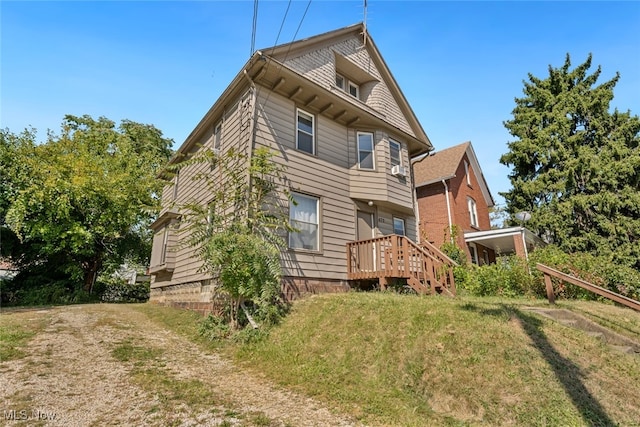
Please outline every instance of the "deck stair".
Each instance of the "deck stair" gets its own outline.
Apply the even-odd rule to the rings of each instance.
[[[456,292],[453,274],[453,267],[457,264],[437,248],[429,243],[417,244],[404,236],[393,234],[375,238],[347,243],[348,280],[364,280],[377,279],[382,290],[394,279],[405,279],[407,284],[419,294],[434,294],[439,293],[455,296]]]

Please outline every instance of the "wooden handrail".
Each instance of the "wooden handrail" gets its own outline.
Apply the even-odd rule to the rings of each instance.
[[[454,296],[455,292],[455,284],[452,267],[455,263],[437,248],[420,246],[404,236],[393,234],[364,240],[347,243],[347,268],[348,278],[353,280],[372,279],[378,279],[382,288],[389,278],[406,278],[411,286],[419,292],[423,293],[430,289],[433,293],[437,288]]]
[[[561,272],[545,265],[537,263],[536,268],[544,274],[544,278],[547,296],[550,303],[555,304],[555,296],[551,279],[552,276],[564,281],[575,285],[626,306],[635,310],[640,311],[640,302],[617,293],[585,281],[570,275]]]

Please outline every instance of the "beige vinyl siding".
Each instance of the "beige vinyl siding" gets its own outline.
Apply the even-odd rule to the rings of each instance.
[[[256,131],[256,146],[269,146],[278,153],[275,161],[285,164],[287,168],[285,173],[290,190],[320,198],[319,210],[320,234],[319,251],[288,250],[283,259],[284,274],[288,275],[334,279],[346,279],[346,241],[354,239],[355,233],[354,205],[349,196],[349,181],[347,151],[346,128],[335,123],[322,116],[315,115],[316,156],[295,149],[295,113],[297,105],[292,101],[272,93],[265,106],[266,95],[260,93],[259,102],[261,103]]]
[[[194,154],[199,150],[213,149],[213,136],[214,126],[222,120],[222,138],[221,153],[225,152],[232,147],[240,148],[240,144],[244,144],[244,152],[249,139],[242,134],[242,127],[240,117],[243,112],[241,98],[230,104],[221,117],[216,118],[210,125],[205,127],[204,131],[196,137],[197,143],[189,154]],[[188,237],[185,223],[181,223],[178,230],[173,235],[169,247],[175,259],[175,266],[170,282],[155,282],[154,286],[160,286],[197,281],[211,277],[198,271],[203,263],[194,256],[193,249],[179,244]],[[198,173],[214,174],[219,173],[218,168],[213,168],[208,164],[197,164],[186,167],[181,170],[176,202],[177,206],[187,203],[207,203],[211,196],[207,188],[200,180],[194,179]],[[163,193],[163,200],[172,200],[173,190],[173,185],[165,186]],[[151,257],[159,257],[154,246]],[[244,129],[249,132],[246,125]]]
[[[413,204],[412,183],[410,174],[405,178],[401,178],[391,175],[391,164],[388,141],[389,136],[383,132],[375,132],[375,170],[371,171],[358,169],[357,154],[356,130],[352,130],[349,136],[350,158],[354,159],[350,167],[350,194],[352,198],[366,200],[378,201],[395,204],[409,210],[413,210]],[[409,170],[409,160],[406,145],[401,143],[401,153],[403,165]]]
[[[417,231],[415,217],[404,212],[382,209],[378,209],[377,216],[377,229],[376,236],[394,234],[393,221],[394,217],[403,219],[405,224],[405,235],[414,242],[417,242]]]
[[[336,61],[335,54],[341,55],[376,80],[372,82],[354,82],[362,85],[360,98],[363,103],[384,115],[389,123],[415,137],[415,135],[392,94],[375,65],[367,49],[363,49],[361,38],[354,35],[342,41],[303,52],[286,59],[285,64],[311,80],[330,90],[340,90],[335,88]],[[353,99],[354,104],[359,102]]]

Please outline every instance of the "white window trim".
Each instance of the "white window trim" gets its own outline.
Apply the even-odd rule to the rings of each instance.
[[[372,132],[357,132],[356,138],[357,142],[357,150],[358,170],[376,170],[375,147],[375,134]],[[371,135],[371,141],[372,145],[371,149],[372,159],[372,168],[361,167],[360,156],[361,151],[360,146],[360,135]]]
[[[397,145],[398,149],[398,165],[401,166],[403,165],[402,157],[402,144],[399,142],[392,139],[389,139],[389,148],[390,164],[392,168],[394,166],[393,159],[391,156],[391,146],[393,145]]]
[[[478,258],[478,254],[477,247],[475,243],[472,242],[468,244],[469,250],[471,257],[471,262],[477,265],[479,264]]]
[[[316,249],[309,249],[297,247],[292,247],[291,236],[297,232],[290,231],[288,239],[288,248],[291,250],[299,251],[320,252],[321,238],[320,240],[321,230],[321,220],[320,216],[321,206],[321,201],[320,197],[308,194],[299,193],[295,192],[291,192],[291,196],[295,199],[296,196],[303,198],[311,199],[315,200],[316,204],[316,222],[315,224],[317,228],[316,239],[315,243]],[[289,212],[289,220],[290,224],[294,220],[291,216],[292,209],[290,207]]]
[[[469,172],[469,163],[465,160],[464,159],[464,164],[466,180],[467,185],[471,187],[471,182]]]
[[[214,128],[213,139],[213,149],[216,154],[219,154],[220,152],[222,141],[222,121],[221,121],[216,124]]]
[[[348,81],[347,88],[348,88],[347,93],[351,96],[357,99],[361,99],[359,97],[359,85],[358,85],[351,81]],[[351,89],[354,88],[355,88],[355,95],[351,93]]]
[[[343,75],[337,72],[336,73],[336,79],[335,86],[347,94],[357,99],[360,99],[359,95],[360,93],[360,85],[348,79]],[[337,83],[338,78],[342,79],[342,85]],[[351,88],[355,88],[355,95],[351,93]]]
[[[174,181],[173,191],[172,195],[173,197],[173,201],[176,201],[178,197],[179,185],[179,178],[180,172],[178,169],[175,174]]]
[[[165,225],[163,232],[163,239],[161,252],[160,257],[160,265],[162,265],[166,264],[167,252],[168,248],[169,232],[169,226]]]
[[[477,210],[477,205],[474,199],[470,197],[467,198],[467,199],[470,218],[470,222],[471,226],[478,228],[479,226]]]
[[[315,155],[316,151],[315,131],[316,125],[315,116],[307,111],[297,108],[296,111],[296,119],[295,123],[296,129],[296,149],[303,152],[310,154]],[[299,118],[301,113],[305,115],[310,117],[312,122],[311,127],[312,148],[312,152],[308,153],[308,151],[300,149],[299,146],[299,132],[302,132],[308,135],[306,131],[299,129]]]

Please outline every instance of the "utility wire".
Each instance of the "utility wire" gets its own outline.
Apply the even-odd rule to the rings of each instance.
[[[255,48],[255,41],[257,29],[258,6],[258,0],[254,0],[254,4],[253,19],[252,28],[251,49],[250,56],[254,54]]]
[[[284,58],[281,63],[285,62],[290,52],[292,46],[300,29],[308,11],[312,0],[309,0],[307,6],[301,19],[294,35],[289,43],[289,46]],[[291,4],[291,0],[289,2],[284,16],[281,25],[276,41],[276,46],[286,19]],[[263,106],[267,105],[272,91],[269,91],[265,100]],[[259,94],[260,94],[261,86],[258,86],[257,91],[256,98],[256,102]],[[270,63],[266,63],[267,70]]]

